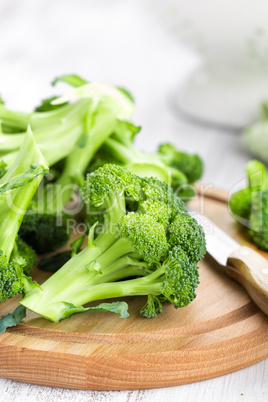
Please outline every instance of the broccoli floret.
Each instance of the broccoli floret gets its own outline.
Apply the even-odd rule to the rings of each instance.
[[[168,231],[168,242],[174,246],[179,245],[185,252],[189,257],[191,261],[196,263],[201,260],[205,253],[206,249],[206,244],[202,229],[195,219],[185,213],[176,216],[170,225]]]
[[[186,306],[195,296],[195,291],[198,281],[198,274],[196,264],[203,256],[205,252],[204,234],[201,227],[188,214],[183,203],[166,183],[153,178],[140,178],[119,165],[108,164],[88,175],[81,191],[85,203],[105,209],[104,230],[99,236],[94,236],[94,227],[91,228],[88,239],[88,247],[77,253],[42,285],[42,294],[34,293],[23,298],[21,302],[22,305],[53,321],[58,321],[83,310],[82,306],[86,303],[104,298],[115,298],[134,295],[148,295],[148,302],[140,314],[151,318],[162,311],[161,300],[170,301],[176,308]],[[135,205],[135,211],[127,211],[126,199],[131,199]],[[177,228],[182,224],[182,229]]]
[[[247,231],[252,241],[256,244],[259,249],[268,250],[268,175],[265,167],[260,161],[252,160],[247,164],[246,169],[248,181],[248,187],[237,192],[232,195],[229,202],[229,206],[232,214],[239,224],[240,224],[247,228]]]
[[[41,208],[40,212],[40,204],[34,200],[32,200],[26,215],[25,215],[20,228],[19,234],[26,242],[32,246],[35,251],[41,254],[48,252],[54,251],[66,244],[68,242],[70,235],[70,228],[68,228],[68,219],[70,216],[61,211],[57,212],[51,212],[47,209]]]
[[[68,250],[56,254],[50,257],[43,257],[39,262],[39,268],[45,271],[51,272],[55,272],[59,269],[66,263],[69,261],[72,255],[72,250]]]
[[[158,149],[158,153],[161,159],[169,165],[175,168],[184,173],[188,180],[189,184],[193,183],[201,178],[203,174],[203,162],[199,155],[195,154],[192,155],[178,150],[176,148],[174,145],[168,143],[164,144],[161,144]]]
[[[114,87],[93,83],[79,89],[82,93],[76,94],[78,101],[69,104],[60,98],[50,99],[50,109],[46,111],[42,108],[39,112],[35,112],[29,115],[8,110],[0,106],[0,116],[6,123],[23,129],[27,121],[32,122],[34,129],[34,136],[50,166],[60,162],[65,158],[64,165],[60,167],[57,178],[53,177],[53,184],[45,182],[43,195],[38,193],[32,203],[28,212],[25,216],[20,229],[20,235],[25,242],[30,245],[39,253],[51,252],[64,245],[69,240],[68,220],[71,216],[63,212],[67,204],[78,190],[84,179],[85,171],[95,153],[107,137],[111,135],[120,115],[128,119],[133,111],[132,102]],[[0,141],[2,150],[7,152],[5,159],[9,163],[16,154],[16,150],[26,134],[22,134],[2,135]]]
[[[158,314],[162,313],[163,309],[163,307],[160,300],[158,296],[152,295],[148,295],[147,302],[142,308],[140,311],[140,315],[143,317],[149,318],[153,318],[157,317]]]
[[[36,261],[36,256],[32,249],[25,244],[22,240],[17,237],[18,230],[26,210],[43,176],[48,170],[45,161],[36,144],[30,128],[28,132],[15,161],[0,181],[0,303],[18,294],[30,292],[34,289],[38,289],[40,287],[28,277],[24,273],[29,274]]]
[[[25,265],[23,268],[24,273],[29,276],[31,273],[34,266],[36,265],[37,261],[37,257],[36,253],[33,249],[33,248],[28,245],[18,236],[15,243],[11,256],[11,259],[16,258],[22,257],[25,261]]]

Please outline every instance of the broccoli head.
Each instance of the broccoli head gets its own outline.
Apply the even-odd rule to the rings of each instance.
[[[185,306],[193,300],[198,282],[197,262],[202,258],[205,252],[205,240],[203,231],[196,221],[188,215],[184,204],[167,184],[154,178],[142,178],[117,165],[107,164],[88,175],[80,192],[86,203],[105,210],[103,229],[102,233],[96,236],[92,225],[88,238],[88,247],[73,254],[70,260],[42,284],[42,295],[37,292],[22,298],[22,305],[53,321],[58,321],[77,312],[88,311],[83,305],[95,300],[135,295],[148,295],[148,302],[141,311],[141,315],[152,318],[162,311],[162,301],[172,302],[176,308]]]
[[[192,155],[185,152],[180,151],[172,144],[167,143],[165,144],[161,144],[158,149],[158,153],[161,159],[169,165],[175,168],[184,173],[188,180],[189,184],[193,183],[201,178],[203,174],[203,162],[199,155],[195,154]]]
[[[25,265],[23,266],[23,270],[25,274],[29,276],[31,273],[34,266],[36,265],[37,261],[37,257],[36,253],[31,246],[27,245],[18,235],[11,255],[11,260],[20,258],[20,257],[24,259],[25,261]]]
[[[20,237],[26,242],[38,253],[42,254],[47,252],[54,251],[66,244],[70,236],[70,231],[68,228],[68,215],[63,212],[52,212],[40,209],[40,205],[34,200],[32,200],[22,222],[19,232]]]

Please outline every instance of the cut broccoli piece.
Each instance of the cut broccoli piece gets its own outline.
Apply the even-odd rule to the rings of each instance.
[[[4,177],[0,181],[0,272],[0,302],[4,302],[9,299],[19,294],[24,295],[22,300],[30,298],[35,294],[42,297],[43,293],[43,289],[29,277],[25,275],[24,270],[27,264],[33,262],[33,255],[28,253],[26,246],[17,240],[17,233],[26,210],[41,180],[44,173],[48,171],[45,161],[36,144],[30,129],[28,129],[28,133],[16,159],[14,163],[8,170]],[[117,313],[122,317],[127,317],[127,304],[123,302],[107,303],[103,303],[96,307],[90,307],[86,308],[75,305],[69,302],[62,302],[60,319],[67,318],[71,315],[83,312],[104,311],[109,311]],[[15,311],[12,316],[8,315],[1,318],[0,323],[1,332],[11,325],[16,325],[23,316],[25,310],[23,308]],[[81,241],[79,240],[75,242],[74,249],[78,252],[80,247]],[[20,252],[24,252],[27,251],[26,258],[19,256]],[[24,169],[29,166],[35,166],[35,169],[32,168],[28,171]]]
[[[19,303],[52,321],[58,321],[77,312],[75,306],[81,306],[89,302],[106,298],[115,298],[134,295],[145,295],[150,296],[146,307],[142,309],[141,314],[148,317],[154,316],[162,310],[161,303],[163,299],[172,302],[176,308],[185,306],[194,299],[198,280],[197,261],[201,259],[205,252],[205,242],[203,230],[188,214],[184,204],[166,183],[152,178],[140,178],[119,165],[108,164],[88,175],[81,192],[85,202],[106,210],[104,223],[105,231],[95,238],[93,226],[89,234],[87,247],[73,256],[67,263],[42,284],[42,291],[27,295]],[[136,211],[127,212],[126,199],[131,198],[136,204]],[[172,232],[166,229],[172,225]],[[82,308],[78,307],[80,313]]]
[[[58,97],[50,103],[58,108],[50,111],[25,115],[21,122],[22,129],[25,118],[33,122],[36,128],[34,135],[50,165],[62,160],[66,157],[64,164],[57,178],[53,182],[45,187],[42,195],[38,194],[31,203],[29,211],[25,216],[20,231],[20,235],[25,242],[31,245],[39,254],[53,251],[64,245],[69,240],[68,218],[72,218],[71,213],[64,212],[66,206],[83,181],[86,169],[95,153],[105,140],[113,131],[119,116],[129,118],[133,110],[131,102],[114,87],[107,85],[93,83],[79,89],[83,93],[76,96],[85,98],[72,104],[67,104]],[[5,150],[18,146],[25,134],[14,134],[1,137]],[[15,124],[19,119],[17,114],[3,109],[2,114],[7,121]],[[75,138],[75,142],[71,139],[72,148],[68,147],[69,133]],[[6,156],[10,158],[14,154],[10,153]]]
[[[252,160],[247,164],[246,169],[248,181],[248,187],[233,194],[230,199],[229,205],[231,212],[236,220],[242,225],[247,228],[248,233],[251,239],[257,246],[259,248],[263,250],[268,250],[268,175],[265,167],[260,161]]]
[[[0,303],[18,294],[34,291],[40,287],[23,272],[29,273],[35,261],[35,255],[17,236],[20,225],[26,210],[43,176],[48,170],[46,163],[36,144],[30,128],[29,129],[15,161],[4,176],[0,181]],[[29,166],[32,166],[28,171]]]

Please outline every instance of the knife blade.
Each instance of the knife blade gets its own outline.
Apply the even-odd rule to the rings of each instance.
[[[268,315],[268,261],[257,252],[250,248],[245,246],[242,246],[223,231],[207,217],[192,209],[188,209],[189,214],[202,226],[204,231],[207,245],[207,253],[225,270],[228,275],[240,283],[245,289],[254,302],[255,302],[264,313]]]
[[[194,210],[188,209],[189,214],[196,219],[199,225],[202,226],[205,234],[206,241],[207,251],[219,264],[223,266],[227,264],[227,260],[230,254],[234,251],[240,248],[240,244],[233,239],[223,231],[215,224],[205,216]]]

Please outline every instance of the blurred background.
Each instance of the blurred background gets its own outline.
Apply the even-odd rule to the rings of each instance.
[[[244,167],[250,156],[243,147],[240,132],[241,128],[256,117],[259,103],[268,91],[264,85],[268,62],[263,55],[268,53],[268,45],[265,39],[266,32],[262,21],[266,5],[264,0],[254,1],[255,9],[263,11],[254,13],[242,5],[249,2],[236,1],[236,14],[241,10],[241,29],[223,1],[217,1],[217,9],[210,0],[203,1],[204,8],[198,1],[169,0],[164,2],[149,0],[61,0],[53,1],[38,0],[1,0],[0,5],[0,92],[8,108],[30,110],[44,98],[67,90],[63,83],[53,89],[50,84],[54,77],[74,72],[91,81],[101,81],[123,86],[131,91],[137,101],[134,123],[142,126],[143,130],[136,140],[138,148],[152,152],[160,142],[170,141],[183,150],[197,152],[204,158],[206,168],[203,182],[230,189],[244,178]],[[241,44],[238,39],[244,43],[250,56],[246,58],[237,50]],[[255,43],[258,37],[261,41],[258,63],[249,62],[260,47]],[[206,14],[209,6],[213,12]]]

